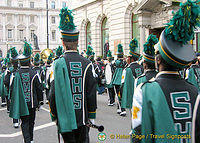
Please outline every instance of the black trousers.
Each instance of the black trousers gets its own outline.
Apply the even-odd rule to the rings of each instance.
[[[109,100],[110,98],[110,104],[113,104],[115,101],[115,95],[114,88],[108,88]]]
[[[80,126],[82,127],[78,127],[78,129],[74,130],[71,132],[62,133],[61,135],[62,135],[64,142],[65,143],[89,143],[89,127],[85,126]]]
[[[22,116],[21,119],[22,122],[21,127],[24,140],[25,143],[31,143],[29,142],[33,141],[33,132],[34,128],[35,120],[36,109],[35,108],[31,108],[30,110],[29,108],[29,115],[27,116]]]
[[[119,85],[115,85],[116,91],[118,96],[119,93],[120,97],[119,95],[118,98],[120,106],[121,107],[121,102],[122,98],[123,88]],[[127,110],[124,109],[126,108],[121,108],[121,110],[122,112]],[[117,107],[119,110],[119,105]]]

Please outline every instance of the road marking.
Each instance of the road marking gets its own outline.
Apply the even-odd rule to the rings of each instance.
[[[47,109],[43,107],[41,107],[41,109],[50,113],[50,110]]]
[[[22,132],[21,131],[11,134],[0,134],[0,138],[5,138],[16,137],[22,135]],[[35,131],[45,128],[50,127],[56,125],[55,122],[50,122],[52,123],[49,123],[35,127],[34,130]]]
[[[3,108],[1,109],[0,110],[1,111],[6,110],[8,108]]]

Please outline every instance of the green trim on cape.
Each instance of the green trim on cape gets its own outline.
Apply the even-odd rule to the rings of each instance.
[[[124,83],[122,96],[122,100],[121,104],[122,108],[126,108],[130,109],[132,108],[133,96],[134,92],[134,88],[135,78],[134,79],[133,74],[131,68],[127,68],[126,70],[126,74]]]
[[[160,86],[157,82],[153,82],[151,83],[147,83],[143,85],[142,90],[143,99],[142,108],[142,130],[141,134],[146,136],[145,137],[147,138],[142,139],[142,143],[161,143],[174,142],[178,143],[179,141],[176,139],[172,140],[167,138],[167,134],[174,135],[178,135],[176,130],[175,129],[175,125],[167,102],[164,94]],[[160,138],[155,139],[151,138],[150,134],[157,135],[164,135],[164,139]]]
[[[70,82],[69,77],[67,66],[64,58],[60,58],[55,61],[54,72],[55,91],[55,98],[57,111],[58,123],[58,129],[60,133],[68,132],[72,132],[72,130],[77,129],[76,115],[75,114],[74,105],[72,97]]]
[[[27,104],[25,100],[25,97],[22,84],[21,79],[19,72],[16,72],[14,79],[13,85],[14,89],[13,87],[11,98],[10,111],[9,117],[16,119],[20,119],[20,116],[24,116],[29,115],[29,112]]]

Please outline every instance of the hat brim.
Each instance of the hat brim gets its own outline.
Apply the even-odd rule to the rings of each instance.
[[[153,63],[155,63],[155,56],[152,56],[147,54],[143,52],[143,59],[148,62]]]
[[[79,31],[76,29],[69,31],[61,31],[62,38],[66,40],[78,40],[79,35]]]
[[[173,66],[175,66],[179,68],[183,68],[185,67],[190,63],[196,58],[196,56],[191,44],[186,44],[184,45],[180,43],[167,38],[165,35],[164,30],[161,34],[158,47],[159,52],[164,59],[167,63]]]

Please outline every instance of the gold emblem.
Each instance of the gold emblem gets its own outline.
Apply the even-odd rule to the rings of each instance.
[[[133,106],[133,113],[132,113],[133,115],[133,119],[137,119],[138,118],[137,113],[141,110],[137,107]]]

